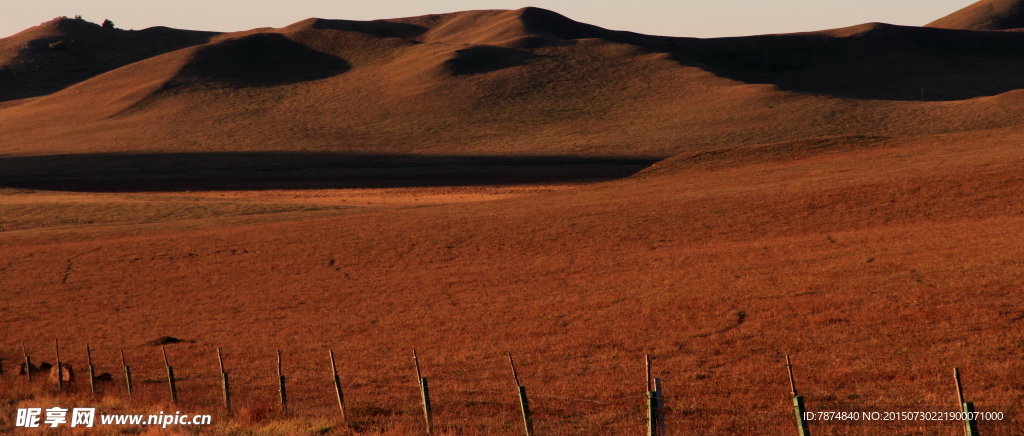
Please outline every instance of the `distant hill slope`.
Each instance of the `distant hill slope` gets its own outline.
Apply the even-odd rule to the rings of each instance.
[[[981,0],[925,26],[929,27],[951,29],[988,31],[993,30],[1004,30],[1024,28],[1024,0]]]
[[[924,101],[961,100],[982,96],[990,96],[1024,87],[1024,82],[1015,72],[1024,68],[1020,47],[1024,46],[1024,34],[1015,32],[984,32],[899,26],[880,23],[870,23],[841,29],[807,33],[680,41],[678,53],[719,69],[719,74],[748,83],[770,83],[792,91],[846,98],[888,100],[920,100],[922,88]]]
[[[246,153],[283,152],[344,156],[602,156],[656,158],[719,148],[845,135],[891,136],[948,133],[1019,125],[1024,89],[1024,60],[1018,53],[1024,34],[1009,32],[978,32],[872,24],[812,33],[709,39],[659,37],[602,29],[538,8],[516,10],[473,11],[367,22],[310,18],[283,28],[263,28],[227,34],[188,34],[210,41],[134,62],[31,101],[12,102],[0,110],[0,153],[13,156],[95,153]],[[90,32],[108,32],[91,24]]]
[[[0,101],[5,101],[48,94],[97,75],[147,58],[189,46],[205,43],[218,33],[181,30],[162,27],[157,27],[136,31],[104,28],[94,23],[77,19],[59,18],[0,40]]]

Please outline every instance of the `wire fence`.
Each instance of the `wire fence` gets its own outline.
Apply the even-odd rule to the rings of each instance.
[[[274,362],[226,360],[225,369],[229,380],[230,408],[225,406],[223,376],[213,352],[208,359],[168,348],[167,366],[158,347],[128,350],[122,363],[116,356],[125,351],[109,348],[91,349],[96,378],[91,387],[88,374],[89,362],[74,354],[60,361],[71,365],[74,376],[57,393],[50,371],[33,372],[31,382],[24,374],[25,360],[4,353],[0,386],[10,392],[38,391],[101,405],[108,414],[177,409],[185,412],[211,414],[221,419],[250,423],[279,418],[321,419],[339,423],[354,433],[400,428],[411,434],[423,434],[426,428],[421,387],[414,372],[378,374],[338,369],[344,401],[344,416],[339,403],[330,362],[318,352],[285,353],[281,366],[287,400],[282,403],[281,380]],[[647,390],[638,376],[636,384],[585,386],[574,389],[527,381],[531,417],[535,435],[645,435],[650,430]],[[433,377],[429,363],[424,365],[429,385],[431,413],[435,433],[458,435],[495,434],[523,434],[523,411],[519,400],[518,381],[509,376],[452,370]],[[689,393],[667,390],[660,408],[664,418],[663,436],[699,434],[797,434],[792,407],[780,400],[777,407],[701,402]],[[911,430],[910,434],[949,436],[962,434],[963,426],[953,422],[850,422],[811,422],[814,435],[895,434]],[[981,436],[1023,436],[1019,409],[1007,410],[1004,422],[981,424]],[[815,406],[837,411],[854,407],[837,401]],[[55,359],[29,355],[33,366],[41,367],[44,360],[53,364]],[[167,368],[173,368],[173,383]]]

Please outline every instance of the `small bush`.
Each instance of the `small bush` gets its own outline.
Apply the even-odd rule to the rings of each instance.
[[[81,15],[75,15],[74,19],[79,21],[83,21],[83,19]]]
[[[108,29],[114,29],[115,27],[114,23],[110,20],[109,19],[105,19],[102,24],[102,27]]]
[[[143,345],[155,346],[159,346],[163,345],[179,343],[184,342],[191,342],[177,338],[169,336],[162,336],[158,338],[147,342]]]
[[[63,41],[57,41],[49,44],[49,48],[55,50],[62,50],[66,48],[66,43]]]
[[[237,418],[242,425],[250,426],[266,422],[276,415],[276,409],[266,404],[262,404],[241,409],[237,416]]]

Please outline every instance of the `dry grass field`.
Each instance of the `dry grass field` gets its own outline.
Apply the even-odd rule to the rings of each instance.
[[[307,20],[285,28],[206,36],[211,41],[131,63],[52,93],[0,105],[0,393],[0,432],[44,434],[12,427],[15,408],[97,404],[105,413],[178,410],[215,415],[215,425],[203,429],[100,428],[108,434],[423,434],[412,352],[416,348],[434,400],[435,428],[442,435],[522,435],[507,353],[513,353],[533,406],[537,435],[645,435],[645,354],[665,386],[668,435],[796,435],[784,356],[792,355],[799,389],[810,410],[953,411],[957,406],[951,368],[961,368],[966,396],[979,410],[1004,412],[1004,423],[982,423],[981,435],[1024,435],[1024,148],[1017,45],[1023,33],[871,25],[807,34],[704,40],[656,37],[599,29],[538,9],[475,12],[371,22]],[[95,400],[80,379],[64,394],[14,375],[24,343],[35,362],[52,361],[54,338],[62,343],[62,359],[82,371],[88,342],[98,371],[115,374]],[[814,423],[813,435],[963,435],[962,423]],[[165,335],[185,340],[165,347],[179,380],[180,406],[168,405],[161,348],[147,343]],[[820,45],[832,51],[791,68],[738,61],[745,49],[777,57],[810,55]],[[220,411],[216,347],[222,348],[235,393],[233,415]],[[336,418],[328,350],[335,353],[351,416],[347,426]],[[291,411],[283,415],[276,404],[276,350],[282,351]],[[125,397],[119,350],[125,353],[138,383],[134,397]],[[921,79],[936,88],[934,101],[918,101]],[[918,62],[909,70],[887,63],[894,56]]]

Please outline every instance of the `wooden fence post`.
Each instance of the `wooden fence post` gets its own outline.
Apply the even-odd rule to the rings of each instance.
[[[523,415],[525,431],[526,436],[533,436],[534,432],[531,412],[525,386],[519,386],[518,389],[522,415]]]
[[[978,436],[979,432],[975,413],[976,411],[973,402],[965,402],[963,405],[963,411],[965,414],[965,434],[968,436]]]
[[[511,353],[508,353],[508,356],[514,380],[516,384],[518,392],[524,424],[524,427],[526,436],[533,436],[534,434],[532,419],[526,389],[521,383],[518,376]]]
[[[421,394],[426,424],[426,434],[432,434],[432,410],[429,392],[428,379],[426,378],[421,378],[420,381]]]
[[[25,372],[27,377],[27,381],[31,383],[31,362],[30,358],[27,353],[27,350],[25,346],[24,342],[22,342],[23,354],[25,362]]]
[[[978,430],[976,417],[974,415],[976,411],[972,402],[966,402],[963,392],[959,368],[955,366],[954,371],[954,375],[959,405],[960,410],[964,413],[964,418],[965,436],[978,436]]]
[[[86,343],[87,354],[88,368],[89,383],[90,387],[91,395],[96,396],[95,381],[95,372],[93,364],[91,357],[91,351],[90,347],[88,343]]]
[[[277,353],[277,368],[279,380],[279,389],[281,409],[282,413],[286,414],[288,409],[287,406],[287,402],[286,379],[283,373],[282,366],[282,359],[281,352],[278,348]]]
[[[649,392],[653,391],[651,372],[651,363],[652,365],[651,359],[649,355],[645,355],[646,384],[646,391]]]
[[[60,358],[59,349],[59,341],[55,338],[55,353],[57,372],[57,387],[58,391],[63,391],[63,370]]]
[[[794,410],[799,436],[810,436],[808,424],[805,418],[806,416],[806,411],[803,398],[797,394],[791,361],[789,355],[786,355],[787,365],[791,387],[791,392]]]
[[[647,398],[647,415],[648,421],[647,432],[648,436],[657,436],[658,429],[657,426],[657,396],[655,391],[649,391],[646,396]]]
[[[646,377],[647,417],[648,418],[647,427],[647,432],[648,436],[659,436],[658,413],[659,406],[658,403],[658,394],[655,390],[652,378],[652,362],[649,355],[645,355]]]
[[[167,356],[165,346],[161,346],[162,351],[166,370],[167,371],[170,394],[171,394],[171,400],[174,405],[178,404],[178,398],[174,373],[173,368],[170,364]]]
[[[339,375],[337,371],[333,350],[329,350],[331,365],[336,396],[341,415],[342,422],[347,424],[348,422],[346,412],[345,402]]]
[[[130,369],[126,362],[125,356],[122,348],[120,352],[122,363],[123,368],[125,373],[127,393],[130,398],[133,390],[132,379]]]
[[[218,346],[217,348],[217,352],[219,367],[221,372],[222,378],[222,388],[223,394],[224,406],[228,413],[231,412],[230,389],[228,373],[225,370],[221,350]]]
[[[417,377],[419,381],[421,396],[425,419],[426,429],[427,434],[432,434],[432,411],[430,402],[428,382],[426,378],[422,376],[420,365],[418,360],[418,356],[415,349],[413,351]]]

